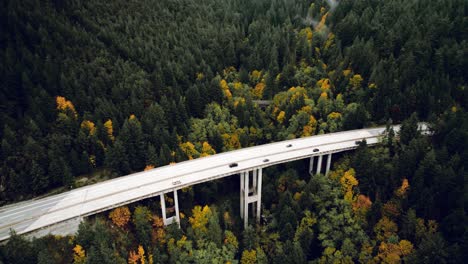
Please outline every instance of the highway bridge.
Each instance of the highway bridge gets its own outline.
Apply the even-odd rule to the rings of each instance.
[[[179,212],[177,191],[183,188],[232,175],[240,175],[241,188],[240,211],[246,227],[249,217],[249,204],[258,222],[260,218],[262,173],[262,169],[269,166],[306,158],[310,159],[309,173],[328,173],[331,163],[332,154],[357,148],[357,142],[365,139],[368,145],[378,144],[386,127],[378,127],[339,132],[296,139],[245,148],[187,161],[125,176],[40,199],[36,199],[6,206],[0,208],[0,241],[8,240],[11,228],[18,234],[26,234],[30,236],[41,236],[49,233],[62,235],[75,233],[82,218],[88,216],[150,197],[160,196],[163,220],[166,225],[175,222],[179,223]],[[174,193],[175,214],[171,217],[167,217],[164,194]],[[427,131],[426,124],[420,124],[420,131]],[[396,124],[393,128],[395,132],[399,132],[400,126]],[[326,155],[326,165],[322,168],[323,159]]]

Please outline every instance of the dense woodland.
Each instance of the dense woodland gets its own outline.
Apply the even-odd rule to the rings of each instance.
[[[356,151],[337,156],[329,175],[308,175],[306,161],[267,168],[264,173],[262,222],[244,230],[239,215],[238,176],[181,191],[181,230],[175,225],[163,227],[158,199],[151,199],[112,210],[83,223],[75,237],[50,236],[29,241],[15,234],[6,245],[0,246],[0,263],[308,263],[462,263],[468,256],[467,204],[468,124],[467,104],[468,2],[464,0],[393,0],[385,1],[363,0],[305,0],[297,1],[275,0],[163,0],[69,1],[5,0],[0,3],[0,205],[79,187],[97,181],[244,147],[282,140],[378,125],[404,123],[402,131],[397,134],[390,130],[380,146],[370,148],[363,142]],[[417,121],[429,122],[433,136],[422,136],[417,130]],[[254,100],[272,100],[269,106],[260,108]]]

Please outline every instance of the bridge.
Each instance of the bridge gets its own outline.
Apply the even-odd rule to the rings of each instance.
[[[187,161],[125,176],[40,199],[27,201],[5,206],[0,209],[0,241],[8,240],[11,228],[18,234],[25,234],[29,236],[41,236],[49,233],[56,234],[74,234],[83,218],[92,215],[127,204],[151,197],[160,196],[163,220],[165,225],[179,222],[178,190],[197,184],[233,175],[240,174],[240,211],[244,226],[248,226],[249,212],[249,204],[257,221],[260,220],[262,177],[262,168],[291,161],[309,158],[309,174],[328,173],[330,169],[332,154],[357,148],[358,142],[365,139],[368,145],[377,145],[385,131],[385,127],[377,127],[312,136],[245,148]],[[173,193],[175,212],[170,218],[167,214],[164,194]],[[419,124],[420,131],[426,132],[428,127],[424,124]],[[393,128],[395,132],[399,132],[400,126],[396,124]],[[326,157],[326,163],[323,167],[324,157]]]

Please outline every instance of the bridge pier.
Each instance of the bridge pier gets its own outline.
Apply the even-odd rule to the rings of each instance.
[[[178,201],[177,190],[175,190],[173,191],[174,195],[174,199],[175,215],[170,217],[167,217],[166,207],[165,198],[165,194],[160,194],[161,206],[162,211],[162,215],[163,221],[165,226],[169,225],[175,222],[177,222],[180,228],[180,221],[179,210]]]
[[[322,165],[323,155],[319,155],[321,156],[318,156],[318,160],[316,169],[315,174],[317,174],[321,173]],[[328,174],[330,170],[331,164],[332,153],[331,153],[327,155],[327,161],[325,174],[327,175]],[[313,175],[314,167],[314,160],[315,156],[311,156],[313,157],[310,157],[309,166],[309,174],[312,175]]]
[[[244,228],[248,227],[248,221],[249,215],[248,211],[249,207],[249,204],[252,204],[252,215],[257,217],[256,218],[257,223],[261,222],[260,221],[261,207],[261,200],[262,178],[262,169],[261,168],[250,171],[245,171],[240,173],[240,215],[244,222]],[[252,175],[252,181],[249,180]],[[251,181],[252,183],[250,186]]]
[[[327,158],[326,173],[325,173],[327,176],[330,170],[331,164],[332,153],[330,153]]]
[[[316,174],[322,173],[321,172],[322,159],[323,155],[319,155],[321,156],[318,156],[318,161],[317,165]]]

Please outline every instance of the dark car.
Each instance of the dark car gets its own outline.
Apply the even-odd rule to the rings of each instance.
[[[269,162],[269,159],[264,159],[263,162]]]
[[[355,141],[355,145],[360,145],[361,143],[361,141]]]
[[[228,166],[231,168],[239,166],[238,165],[238,163],[233,163]]]
[[[317,148],[313,149],[313,152],[318,152],[319,150],[320,149]]]
[[[288,148],[292,147],[292,144],[289,144],[285,146]]]

